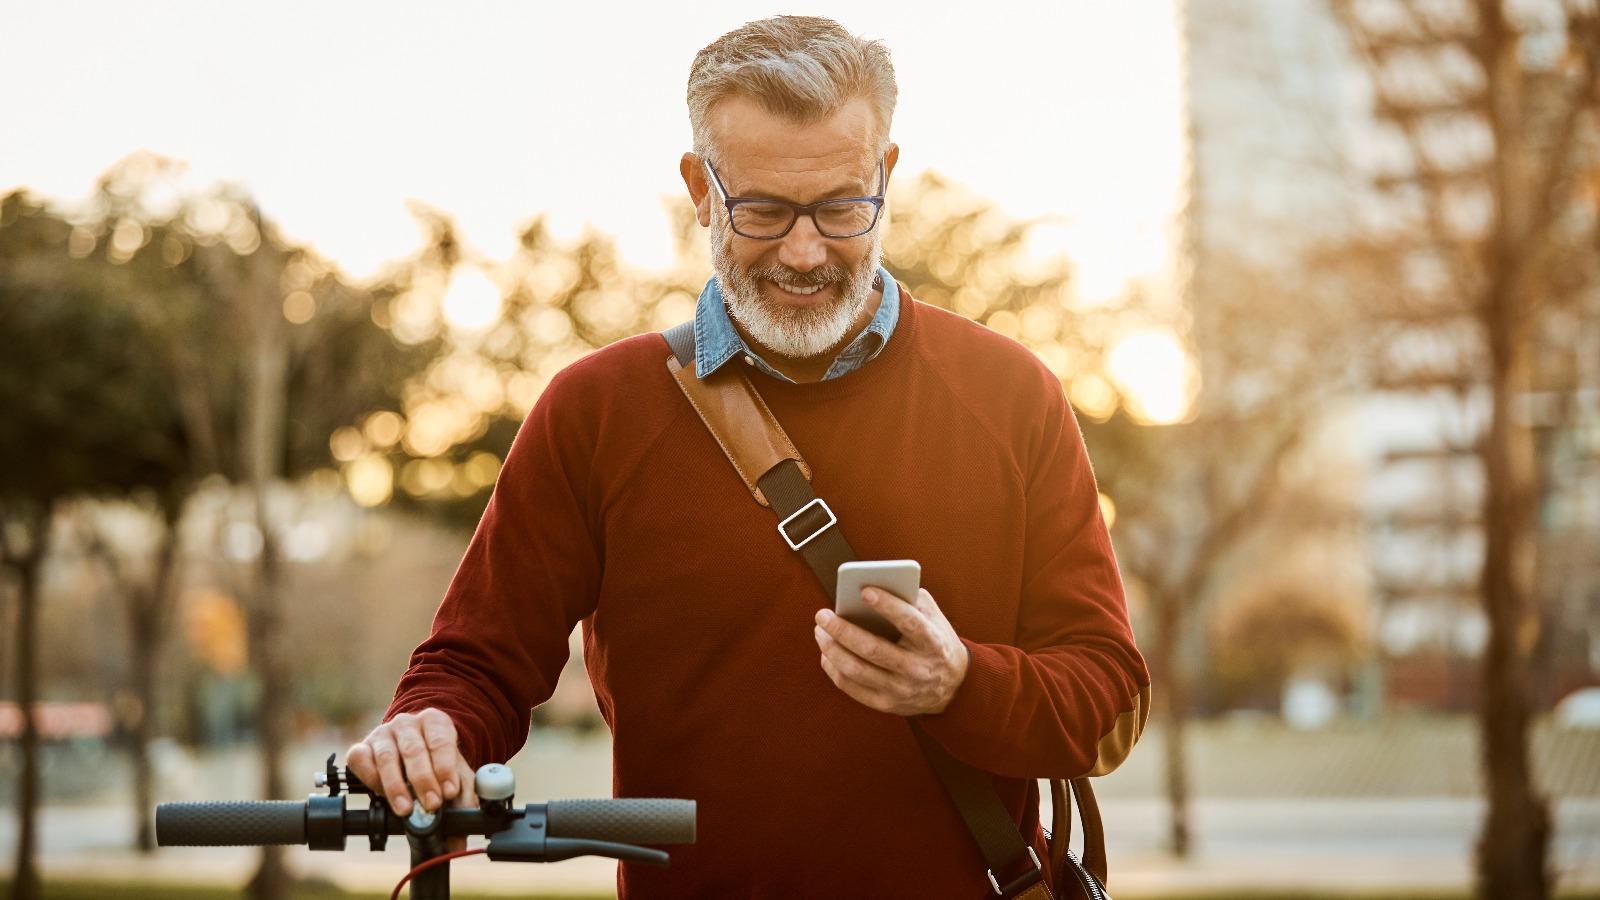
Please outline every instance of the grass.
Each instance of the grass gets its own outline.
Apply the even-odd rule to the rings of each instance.
[[[48,881],[43,890],[44,900],[237,900],[243,894],[236,889],[156,883],[124,885],[90,881]],[[1460,892],[1342,892],[1310,891],[1300,892],[1244,890],[1164,895],[1118,895],[1119,900],[1469,900],[1471,894]],[[295,891],[296,900],[385,900],[387,893],[362,892],[348,893],[333,887],[305,885]],[[510,895],[527,900],[598,900],[614,898],[614,894],[489,895],[462,893],[455,896],[461,900],[510,900]],[[1600,892],[1564,893],[1556,895],[1563,900],[1600,900]],[[10,897],[9,882],[0,881],[0,897]]]

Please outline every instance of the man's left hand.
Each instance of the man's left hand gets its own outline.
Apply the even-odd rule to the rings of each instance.
[[[821,651],[821,665],[835,685],[855,700],[871,708],[896,715],[909,716],[943,712],[967,674],[969,653],[927,590],[919,590],[915,603],[909,603],[875,587],[862,590],[863,601],[901,631],[901,640],[894,644],[824,609],[817,613],[814,634]]]

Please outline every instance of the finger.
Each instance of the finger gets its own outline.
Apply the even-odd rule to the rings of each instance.
[[[435,812],[443,806],[441,790],[429,750],[416,716],[408,716],[404,718],[397,717],[393,724],[392,733],[406,773],[416,797],[427,811]]]
[[[460,792],[456,798],[453,805],[458,806],[477,806],[479,801],[475,789],[475,772],[469,763],[458,754],[455,773],[455,778],[460,787]]]
[[[371,747],[364,739],[350,746],[345,753],[347,775],[353,776],[370,791],[381,791],[381,784]]]
[[[869,689],[843,676],[833,665],[830,659],[824,655],[821,662],[823,668],[836,687],[858,702],[879,711],[891,712],[891,705],[888,701]]]
[[[367,739],[377,771],[380,790],[394,813],[403,816],[410,814],[411,806],[409,791],[401,770],[401,758],[392,737],[392,726],[386,725],[374,731]]]
[[[460,789],[458,770],[457,734],[449,715],[438,709],[428,709],[418,714],[418,721],[425,746],[431,762],[432,771],[439,779],[440,796],[445,800],[455,799]]]
[[[913,605],[931,621],[948,623],[948,619],[930,593],[925,589],[919,589],[918,595]]]
[[[909,671],[916,661],[910,652],[871,632],[835,614],[821,616],[822,621],[821,628],[832,638],[858,656],[885,670],[902,672]]]
[[[457,753],[456,762],[450,780],[459,786],[459,791],[447,805],[453,807],[477,807],[478,801],[475,790],[475,774],[469,763]],[[466,849],[466,835],[447,839],[447,851],[454,852]]]
[[[858,656],[833,639],[823,630],[819,628],[813,630],[824,658],[829,661],[835,671],[867,688],[884,693],[894,693],[903,689],[902,678],[893,673],[878,667]]]
[[[874,588],[868,588],[863,591],[864,600],[870,608],[881,615],[900,631],[902,644],[908,642],[915,646],[927,647],[936,645],[928,616],[917,606]]]

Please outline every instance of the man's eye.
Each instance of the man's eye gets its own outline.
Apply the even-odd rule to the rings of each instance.
[[[747,204],[740,207],[741,213],[752,221],[768,223],[782,221],[788,216],[789,211],[786,206]]]

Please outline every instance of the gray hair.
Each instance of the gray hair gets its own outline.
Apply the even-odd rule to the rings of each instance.
[[[749,96],[769,111],[804,125],[829,117],[853,98],[867,99],[877,114],[876,152],[881,155],[887,148],[889,130],[897,98],[897,85],[888,50],[881,42],[857,38],[831,19],[803,16],[777,16],[748,23],[720,37],[697,53],[688,78],[687,99],[695,152],[715,164],[719,161],[709,130],[708,117],[715,104],[733,95]]]

